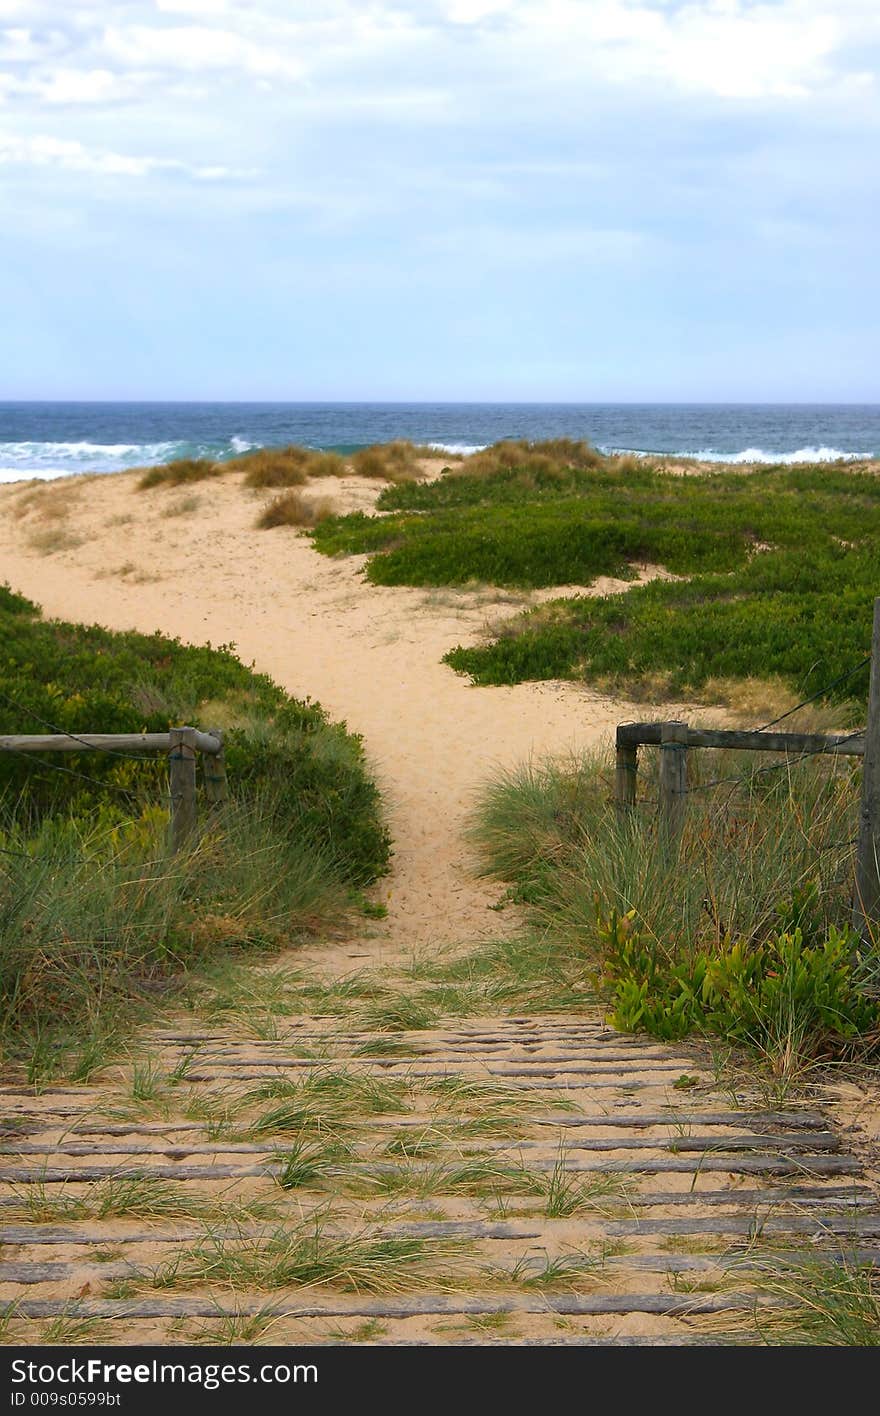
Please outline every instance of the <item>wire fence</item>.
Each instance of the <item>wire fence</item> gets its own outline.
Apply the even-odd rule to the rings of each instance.
[[[804,749],[791,756],[786,754],[783,761],[758,766],[750,765],[747,771],[713,778],[704,782],[696,782],[683,788],[683,795],[690,795],[715,789],[727,785],[734,787],[750,786],[755,779],[779,772],[792,771],[801,763],[813,757],[837,755],[846,744],[864,736],[866,728],[861,726],[843,735],[835,735],[833,744],[829,741],[826,745]],[[850,668],[827,683],[820,689],[775,718],[744,731],[751,733],[763,733],[792,717],[806,707],[826,697],[832,690],[853,677],[871,663],[872,656],[868,654]],[[671,742],[663,745],[667,750],[686,752],[691,750],[687,742]],[[660,805],[660,797],[640,796],[637,805]],[[638,769],[635,763],[619,762],[617,767],[635,776]],[[706,750],[726,750],[718,747]]]

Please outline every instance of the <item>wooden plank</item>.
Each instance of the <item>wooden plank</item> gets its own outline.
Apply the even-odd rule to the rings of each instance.
[[[197,824],[196,785],[196,757],[195,730],[189,727],[173,728],[169,735],[170,739],[169,760],[171,807],[171,848],[174,854],[185,848],[193,839]]]
[[[808,1133],[788,1136],[768,1135],[644,1137],[623,1134],[608,1138],[567,1137],[562,1144],[565,1151],[611,1151],[650,1150],[675,1153],[695,1152],[717,1154],[739,1151],[773,1152],[838,1151],[841,1143],[833,1133]],[[185,1159],[191,1156],[245,1154],[272,1155],[284,1146],[284,1135],[268,1135],[263,1143],[222,1141],[181,1145],[153,1145],[140,1141],[82,1141],[66,1139],[55,1142],[24,1142],[0,1145],[0,1156],[92,1156],[96,1155],[149,1156],[158,1159]],[[559,1148],[555,1137],[537,1141],[516,1138],[499,1142],[474,1139],[471,1145],[450,1141],[454,1154],[467,1156]],[[442,1121],[436,1118],[431,1122],[422,1119],[419,1130],[429,1127],[436,1133],[442,1132]]]
[[[144,752],[167,751],[169,747],[169,733],[117,734],[83,734],[74,736],[62,734],[38,735],[12,735],[0,737],[0,749],[18,752],[81,752],[87,750],[130,752]]]
[[[859,756],[865,752],[864,736],[840,733],[818,734],[722,729],[716,730],[689,728],[687,744],[691,747],[763,751],[786,754],[825,753]],[[660,745],[663,724],[659,722],[622,723],[617,730],[617,742],[622,745]]]
[[[112,752],[145,752],[168,751],[170,746],[170,733],[108,734],[83,733],[75,735],[61,734],[33,735],[0,735],[0,751],[7,750],[17,752],[79,752],[89,750]],[[195,745],[199,751],[209,755],[215,755],[222,751],[222,745],[215,736],[193,729]]]
[[[854,1157],[798,1155],[789,1160],[778,1157],[700,1154],[692,1158],[685,1156],[663,1156],[607,1162],[569,1158],[565,1170],[572,1174],[586,1173],[621,1174],[699,1173],[718,1172],[732,1174],[821,1175],[860,1174],[863,1167]],[[113,1165],[97,1165],[77,1167],[6,1167],[0,1170],[0,1182],[11,1184],[64,1184],[86,1182],[135,1174],[141,1179],[236,1179],[275,1175],[279,1168],[275,1162],[251,1166],[174,1164],[142,1166],[135,1170]],[[390,1163],[371,1164],[355,1163],[349,1166],[330,1167],[327,1176],[356,1178],[362,1174],[393,1174],[397,1167]],[[556,1158],[536,1158],[528,1169],[539,1172],[552,1172],[556,1165]]]
[[[309,1301],[296,1296],[267,1301],[265,1297],[182,1297],[170,1299],[138,1299],[22,1300],[16,1304],[14,1317],[31,1318],[71,1317],[109,1319],[196,1317],[212,1318],[260,1314],[296,1319],[329,1317],[398,1318],[425,1316],[485,1315],[511,1312],[545,1315],[549,1313],[572,1316],[617,1315],[636,1313],[686,1317],[728,1311],[750,1311],[756,1306],[778,1306],[749,1294],[628,1294],[608,1296],[546,1293],[533,1297],[510,1292],[496,1297],[469,1297],[453,1295],[427,1294],[411,1298],[370,1298],[329,1295]]]
[[[874,601],[874,611],[867,721],[852,918],[853,927],[867,945],[880,918],[880,596]]]

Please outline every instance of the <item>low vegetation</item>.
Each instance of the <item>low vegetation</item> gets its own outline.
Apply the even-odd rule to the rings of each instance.
[[[280,495],[271,501],[258,516],[256,524],[259,529],[272,529],[282,526],[313,527],[333,515],[332,505],[325,499],[311,500],[304,497],[294,489]]]
[[[755,1051],[775,1075],[791,1077],[813,1061],[869,1054],[880,1046],[880,951],[864,944],[848,929],[857,802],[852,769],[831,760],[784,765],[779,771],[750,773],[748,759],[725,756],[724,785],[701,792],[695,775],[683,838],[674,846],[666,840],[651,801],[657,790],[649,769],[642,774],[647,798],[622,822],[609,798],[610,770],[603,760],[529,765],[495,780],[485,791],[472,830],[486,873],[509,883],[512,897],[529,906],[536,934],[523,938],[519,956],[532,959],[544,947],[567,982],[570,1005],[587,984],[605,994],[615,1025],[672,1040],[692,1033],[721,1037]],[[476,981],[500,978],[503,959],[471,962]]]
[[[366,575],[374,584],[440,586],[478,582],[525,590],[565,584],[589,586],[601,575],[631,580],[641,566],[659,566],[674,577],[612,595],[555,600],[504,622],[486,645],[454,648],[446,661],[481,684],[512,684],[526,679],[579,678],[625,692],[700,692],[713,681],[772,675],[803,696],[841,676],[864,656],[870,635],[870,610],[879,571],[880,479],[869,469],[816,466],[676,474],[638,458],[605,458],[586,445],[559,441],[542,444],[503,443],[467,459],[434,482],[418,481],[388,488],[379,500],[380,517],[358,513],[327,519],[313,533],[316,548],[327,555],[367,553]],[[838,698],[864,698],[866,673],[832,690]]]
[[[191,648],[161,635],[121,634],[44,619],[28,600],[0,587],[0,694],[7,733],[164,731],[180,722],[223,726],[233,800],[223,813],[209,819],[193,849],[168,858],[167,768],[159,759],[111,752],[64,756],[0,753],[0,1041],[10,1056],[27,1056],[36,1072],[63,1063],[86,1074],[133,1007],[167,991],[188,966],[214,951],[276,946],[339,916],[360,889],[386,870],[390,851],[376,787],[366,770],[360,740],[326,718],[320,706],[291,699],[267,677],[246,668],[228,648]]]
[[[137,484],[138,490],[180,486],[217,477],[227,473],[243,473],[245,486],[260,489],[276,489],[299,486],[311,479],[352,475],[384,481],[394,484],[412,481],[422,475],[422,460],[437,459],[440,454],[436,448],[417,446],[406,440],[360,448],[347,457],[333,450],[315,449],[293,444],[283,446],[254,448],[235,456],[218,460],[203,457],[178,459],[143,469]]]
[[[357,475],[384,481],[394,484],[414,481],[422,475],[421,461],[425,459],[437,459],[437,449],[426,446],[417,446],[406,440],[397,440],[387,444],[373,445],[356,451],[351,458],[352,471]]]

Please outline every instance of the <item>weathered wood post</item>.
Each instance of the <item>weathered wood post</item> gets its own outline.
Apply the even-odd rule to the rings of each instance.
[[[626,740],[623,735],[625,725],[619,725],[616,735],[615,803],[619,819],[624,819],[635,805],[637,792],[638,748],[637,744]]]
[[[175,853],[182,849],[194,836],[197,822],[196,785],[196,733],[192,727],[171,728],[169,735],[169,756],[171,811],[171,850]]]
[[[674,721],[661,724],[659,791],[659,810],[661,825],[669,842],[677,841],[683,827],[686,808],[688,728],[685,722]]]
[[[213,807],[224,805],[228,800],[228,787],[222,731],[217,729],[209,729],[210,735],[220,741],[220,750],[215,754],[202,752],[202,761],[206,800]]]
[[[866,941],[872,927],[880,924],[880,597],[874,600],[874,610],[869,690],[864,752],[862,791],[852,919],[853,927]]]

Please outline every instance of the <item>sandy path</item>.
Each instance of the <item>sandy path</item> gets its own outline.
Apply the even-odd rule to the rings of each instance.
[[[136,477],[120,475],[0,489],[0,575],[40,604],[47,614],[121,629],[162,630],[192,642],[235,643],[240,654],[298,696],[312,696],[362,736],[387,798],[395,847],[394,871],[378,892],[390,907],[387,925],[374,940],[381,952],[418,949],[498,930],[498,917],[488,909],[499,894],[470,877],[461,830],[475,790],[497,765],[511,766],[533,754],[560,753],[610,741],[615,724],[639,711],[570,683],[525,684],[511,688],[477,689],[440,662],[444,652],[459,641],[472,642],[487,621],[540,597],[513,597],[489,590],[453,592],[373,587],[362,576],[363,557],[331,560],[316,553],[307,539],[288,528],[256,532],[254,518],[266,495],[246,491],[237,476],[203,489],[136,491]],[[380,485],[349,478],[315,488],[341,507],[371,509]],[[195,499],[198,505],[183,515],[168,516],[169,509]],[[595,589],[616,588],[621,582],[603,581]]]

